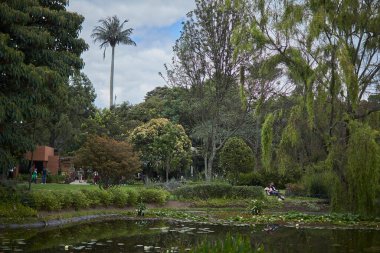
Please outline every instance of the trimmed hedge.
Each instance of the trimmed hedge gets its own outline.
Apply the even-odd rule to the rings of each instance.
[[[253,198],[256,199],[260,199],[264,198],[264,192],[262,186],[232,186],[228,184],[220,183],[216,184],[210,184],[190,185],[181,187],[173,191],[173,194],[179,198],[190,199],[203,199],[222,198],[245,199],[249,199]]]
[[[140,200],[145,203],[151,203],[164,204],[170,195],[166,190],[160,189],[149,189],[143,188],[138,190],[115,187],[107,190],[93,189],[83,189],[80,191],[50,191],[44,190],[31,192],[27,195],[29,206],[37,210],[55,211],[67,208],[73,208],[77,210],[83,208],[93,207],[112,206],[122,207],[131,206],[135,206]]]
[[[20,203],[3,203],[0,207],[0,218],[13,218],[11,219],[20,218],[35,217],[37,216],[37,212],[36,210],[29,207],[25,206]]]
[[[144,188],[139,191],[139,196],[138,194],[139,201],[141,200],[142,202],[147,203],[156,203],[161,205],[164,204],[170,195],[171,194],[167,191],[162,189],[146,188]]]

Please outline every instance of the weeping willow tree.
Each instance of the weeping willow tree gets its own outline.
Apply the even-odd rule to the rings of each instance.
[[[298,155],[298,149],[300,145],[301,139],[300,132],[298,131],[297,124],[301,119],[302,113],[302,109],[299,105],[295,105],[291,110],[287,125],[286,126],[282,133],[278,151],[279,168],[279,172],[283,175],[291,168],[299,167],[299,164],[297,164],[297,159],[293,159]]]
[[[348,192],[349,197],[346,201],[350,210],[357,213],[366,214],[373,214],[375,210],[376,192],[379,183],[380,169],[380,150],[379,145],[376,141],[376,137],[379,137],[379,132],[373,130],[366,124],[356,121],[352,121],[349,126],[350,132],[350,137],[348,142],[347,155],[347,170]]]
[[[248,37],[247,41],[258,41],[266,46],[261,57],[270,59],[272,67],[282,67],[286,74],[283,78],[294,84],[293,94],[301,99],[296,103],[303,109],[299,120],[293,123],[289,117],[282,120],[289,122],[283,130],[279,148],[272,147],[271,117],[267,118],[262,131],[263,164],[268,169],[271,164],[272,152],[274,158],[282,158],[283,167],[292,166],[292,162],[302,166],[305,161],[316,164],[326,161],[335,179],[333,206],[359,213],[372,213],[375,190],[372,185],[378,185],[375,181],[376,168],[380,167],[376,152],[376,139],[370,132],[380,128],[378,124],[364,126],[361,122],[367,121],[380,110],[380,103],[367,101],[367,94],[374,91],[374,87],[380,82],[380,37],[379,0],[363,1],[352,0],[342,1],[323,1],[313,0],[301,1],[291,0],[287,1],[275,0],[241,0],[248,8],[251,19],[239,27],[240,37]],[[300,145],[296,155],[292,157],[290,147]],[[305,151],[309,159],[303,160],[299,155]],[[296,136],[300,136],[300,143],[295,144]],[[368,138],[360,138],[360,134],[366,134]],[[312,155],[318,149],[321,155]],[[364,159],[366,164],[360,165]],[[358,124],[363,127],[354,127]],[[252,47],[257,46],[252,42]],[[250,52],[244,49],[244,53]],[[308,126],[304,126],[305,120]]]
[[[273,142],[273,126],[275,118],[273,113],[269,113],[266,118],[262,126],[261,136],[262,158],[262,163],[265,170],[269,171],[271,168],[272,156],[273,150],[272,146]]]

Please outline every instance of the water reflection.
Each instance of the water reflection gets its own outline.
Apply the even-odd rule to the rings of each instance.
[[[31,229],[0,231],[0,252],[125,252],[165,252],[169,250],[173,252],[180,250],[184,251],[191,248],[202,240],[214,240],[224,238],[227,233],[250,236],[252,244],[263,243],[267,252],[380,252],[380,231],[376,230],[330,229],[291,228],[273,225],[267,226],[235,226],[156,221],[119,221],[84,224],[61,228]]]

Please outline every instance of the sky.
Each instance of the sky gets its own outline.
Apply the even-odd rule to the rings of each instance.
[[[114,95],[116,95],[116,105],[126,101],[135,104],[142,102],[146,93],[158,86],[164,86],[165,82],[157,73],[165,72],[164,63],[170,63],[173,53],[172,48],[175,42],[179,38],[182,25],[187,13],[195,8],[194,0],[78,0],[70,0],[67,10],[78,13],[85,17],[80,36],[89,44],[89,50],[81,54],[85,64],[83,71],[90,79],[95,89],[97,96],[94,104],[100,108],[109,107],[109,87],[111,60],[111,48],[107,47],[105,59],[103,59],[103,49],[99,49],[99,44],[94,44],[91,34],[94,27],[98,25],[98,20],[116,15],[121,21],[127,19],[128,21],[123,28],[134,28],[131,39],[136,42],[137,46],[116,45],[115,52]]]

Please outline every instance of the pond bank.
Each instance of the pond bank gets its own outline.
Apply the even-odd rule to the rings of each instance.
[[[0,229],[35,228],[54,227],[67,226],[72,224],[89,223],[111,220],[162,220],[185,221],[204,223],[243,226],[254,226],[257,224],[273,224],[297,228],[312,227],[356,229],[371,229],[380,230],[380,219],[361,219],[359,216],[347,214],[335,214],[296,212],[287,212],[265,213],[261,215],[252,215],[242,208],[195,208],[185,207],[189,204],[171,202],[169,205],[162,206],[150,205],[146,211],[144,217],[138,216],[135,208],[109,208],[84,210],[80,211],[70,210],[65,210],[61,212],[41,212],[38,217],[25,220],[0,220]]]

